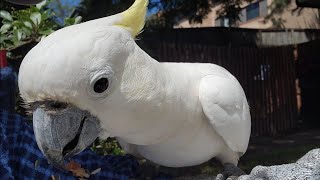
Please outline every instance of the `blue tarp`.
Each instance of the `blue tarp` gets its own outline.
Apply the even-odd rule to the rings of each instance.
[[[11,67],[3,67],[5,68],[0,68],[0,110],[13,111],[14,111],[15,105],[15,101],[17,82],[17,76],[16,74]]]
[[[38,148],[34,136],[32,126],[28,124],[26,119],[16,114],[11,114],[6,111],[0,111],[0,179],[24,179],[26,180],[31,179],[51,179],[52,175],[61,179],[77,179],[69,173],[58,170],[48,163],[46,159]],[[73,158],[75,162],[80,163],[83,167],[91,172],[101,167],[101,172],[95,175],[92,175],[89,179],[125,180],[135,176],[138,170],[138,162],[131,156],[100,156],[88,149]]]

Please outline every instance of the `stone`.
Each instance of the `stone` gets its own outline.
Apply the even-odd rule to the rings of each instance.
[[[278,165],[268,167],[262,166],[257,166],[253,169],[249,175],[246,175],[240,176],[238,180],[320,180],[320,149],[314,149],[308,153],[295,163],[290,164]]]

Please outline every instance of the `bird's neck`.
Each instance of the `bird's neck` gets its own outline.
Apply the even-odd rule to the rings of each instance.
[[[125,70],[121,78],[120,95],[117,97],[122,99],[120,104],[112,106],[112,117],[110,122],[104,126],[109,128],[110,133],[114,136],[119,137],[130,143],[144,145],[162,141],[164,137],[173,132],[157,132],[162,128],[170,130],[169,128],[165,128],[169,123],[162,119],[170,120],[162,113],[167,110],[168,98],[167,94],[168,89],[166,86],[168,78],[161,64],[152,58],[137,46],[137,47],[131,55],[125,65]]]
[[[137,46],[129,59],[126,63],[125,67],[126,71],[124,73],[122,77],[122,85],[121,89],[127,97],[128,101],[135,100],[143,101],[145,100],[149,102],[153,99],[157,99],[161,97],[161,93],[165,90],[165,80],[163,70],[159,62],[158,62],[152,58],[146,53]]]

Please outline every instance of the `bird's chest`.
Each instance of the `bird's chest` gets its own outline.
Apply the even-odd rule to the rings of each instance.
[[[172,109],[163,109],[162,111],[158,111],[147,107],[146,108],[130,115],[122,114],[118,122],[122,121],[127,118],[128,122],[121,124],[117,126],[113,125],[112,127],[120,127],[111,133],[114,136],[119,137],[127,142],[131,144],[142,145],[148,145],[161,143],[174,136],[179,132],[183,130],[186,123],[188,126],[193,127],[197,126],[196,122],[200,120],[193,114],[184,113],[180,111],[172,112],[171,113]]]
[[[180,130],[184,124],[188,124],[188,126],[194,126],[193,123],[197,124],[200,119],[201,121],[202,114],[202,110],[195,100],[186,104],[187,98],[193,98],[193,96],[189,96],[184,98],[173,96],[162,96],[151,99],[141,99],[133,101],[126,101],[126,103],[118,104],[108,108],[104,109],[103,113],[104,121],[100,121],[103,123],[103,127],[113,136],[122,138],[127,142],[132,144],[143,145],[157,144],[164,141],[170,137],[174,136]]]
[[[198,165],[207,161],[219,154],[224,146],[224,143],[221,137],[215,132],[210,124],[205,120],[192,124],[186,124],[182,125],[182,129],[179,130],[175,136],[169,138],[164,142],[157,144],[145,146],[136,146],[136,149],[139,154],[149,160],[158,164],[169,167],[181,167]]]

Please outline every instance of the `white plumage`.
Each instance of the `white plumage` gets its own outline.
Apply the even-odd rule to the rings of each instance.
[[[113,16],[76,25],[58,31],[43,40],[26,56],[20,68],[19,85],[22,97],[29,102],[43,101],[48,99],[71,104],[83,110],[88,111],[99,119],[103,131],[99,134],[104,138],[111,136],[118,138],[122,146],[130,153],[142,156],[158,164],[171,167],[193,166],[204,162],[214,157],[225,163],[237,164],[239,157],[244,154],[248,146],[251,125],[249,109],[245,94],[238,81],[228,71],[221,67],[213,64],[187,63],[160,63],[153,59],[137,46],[130,31],[117,25],[121,19],[121,14]],[[97,94],[92,91],[93,82],[102,77],[108,78],[110,87],[103,93]]]

